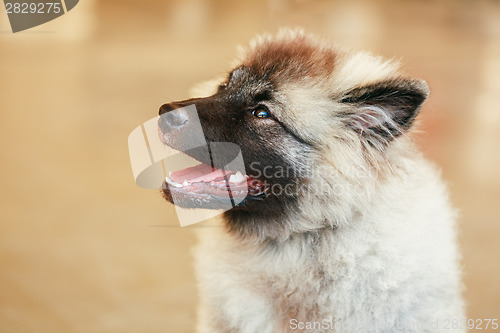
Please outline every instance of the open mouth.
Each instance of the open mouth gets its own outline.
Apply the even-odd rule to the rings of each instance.
[[[231,204],[235,207],[245,199],[250,198],[261,198],[266,196],[266,184],[257,178],[244,174],[239,171],[233,171],[218,169],[203,163],[198,164],[198,165],[172,172],[166,177],[162,187],[165,198],[177,205],[189,208],[204,208],[215,209],[220,208],[220,204]]]

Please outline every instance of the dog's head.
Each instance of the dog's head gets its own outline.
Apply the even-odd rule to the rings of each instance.
[[[387,170],[394,169],[401,156],[410,147],[406,135],[429,91],[425,81],[407,78],[398,73],[397,64],[367,54],[343,51],[297,31],[283,31],[275,37],[261,37],[254,41],[226,78],[220,82],[209,96],[165,104],[160,109],[159,129],[162,142],[174,148],[184,151],[201,162],[200,166],[173,173],[168,181],[177,186],[163,186],[165,199],[172,201],[172,191],[176,192],[176,204],[186,207],[218,208],[222,198],[227,198],[228,189],[236,196],[245,196],[236,208],[225,212],[225,220],[230,230],[242,236],[257,236],[261,238],[285,238],[295,232],[340,225],[367,204]],[[209,148],[188,149],[194,120],[183,108],[192,104],[196,106],[198,116],[207,142],[231,142],[240,148],[245,166],[245,174],[238,172],[220,173],[210,156]],[[237,149],[226,154],[228,162],[238,153]]]

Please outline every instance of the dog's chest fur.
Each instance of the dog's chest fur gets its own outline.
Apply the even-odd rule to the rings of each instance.
[[[201,228],[201,242],[196,251],[198,277],[201,283],[200,332],[263,332],[275,333],[292,331],[290,322],[314,322],[333,321],[338,329],[314,329],[309,332],[385,332],[383,325],[413,325],[414,329],[402,330],[406,332],[423,332],[432,331],[414,325],[438,318],[450,318],[463,313],[459,290],[459,274],[455,266],[457,260],[454,239],[453,213],[443,195],[444,187],[438,182],[423,184],[422,179],[437,180],[435,171],[424,163],[420,167],[421,175],[410,180],[404,185],[395,181],[382,191],[385,195],[377,200],[369,214],[357,217],[357,221],[338,229],[321,229],[314,232],[295,235],[284,242],[266,242],[258,244],[246,244],[227,234],[223,227]],[[414,184],[421,184],[417,190]]]

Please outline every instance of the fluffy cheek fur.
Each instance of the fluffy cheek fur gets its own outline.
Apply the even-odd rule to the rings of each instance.
[[[314,158],[311,162],[311,172],[304,182],[304,190],[298,200],[297,212],[301,215],[296,221],[307,221],[306,225],[302,222],[296,222],[293,228],[297,231],[306,231],[324,227],[343,227],[358,217],[363,216],[369,211],[377,195],[389,180],[395,177],[404,177],[403,170],[407,170],[406,164],[419,154],[409,138],[410,134],[400,137],[381,149],[370,144],[370,142],[360,134],[339,122],[332,122],[330,131],[324,134],[324,141],[321,146],[314,154]],[[309,221],[316,221],[316,225],[311,225]]]
[[[238,210],[232,210],[225,213],[226,222],[231,232],[239,237],[241,241],[257,243],[266,239],[283,241],[296,234],[323,228],[339,227],[345,225],[358,214],[362,215],[371,201],[373,193],[376,193],[377,180],[382,179],[385,172],[374,167],[375,152],[367,153],[361,139],[357,134],[339,124],[338,128],[329,135],[325,133],[326,142],[319,148],[298,144],[292,140],[285,140],[272,146],[284,159],[286,165],[300,176],[288,182],[277,183],[278,178],[270,190],[274,196],[266,199],[270,201],[260,204],[257,211],[246,212]],[[342,140],[337,136],[342,133]],[[275,178],[281,176],[274,174]]]
[[[375,185],[374,171],[370,164],[371,157],[364,151],[361,139],[356,133],[345,125],[340,118],[335,116],[335,111],[342,110],[342,105],[327,98],[324,90],[317,86],[303,87],[290,86],[279,88],[285,92],[279,96],[279,105],[287,105],[286,109],[274,110],[282,120],[288,124],[297,135],[310,144],[306,160],[303,152],[292,153],[284,149],[289,165],[302,167],[302,176],[297,193],[296,206],[289,210],[296,213],[290,222],[289,231],[281,237],[288,237],[291,233],[308,231],[324,227],[333,227],[342,225],[352,218],[353,214],[362,210],[363,203],[369,201],[371,190]]]

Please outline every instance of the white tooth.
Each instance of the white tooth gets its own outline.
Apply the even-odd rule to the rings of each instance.
[[[189,182],[185,180],[182,184],[182,185],[186,186],[190,184]]]
[[[237,173],[230,176],[229,181],[234,183],[238,183],[244,181],[246,178],[242,173],[238,171]]]

